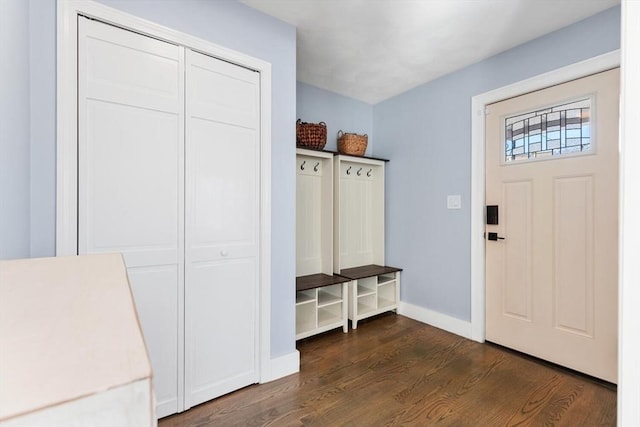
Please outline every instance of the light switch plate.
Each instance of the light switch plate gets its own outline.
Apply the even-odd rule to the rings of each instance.
[[[461,209],[461,196],[459,195],[448,195],[447,198],[447,209]]]

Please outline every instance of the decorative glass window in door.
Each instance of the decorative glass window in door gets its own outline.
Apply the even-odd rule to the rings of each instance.
[[[570,154],[586,154],[592,149],[591,130],[591,97],[580,100],[505,118],[504,140],[505,144],[505,163],[538,159],[553,156],[560,156]]]

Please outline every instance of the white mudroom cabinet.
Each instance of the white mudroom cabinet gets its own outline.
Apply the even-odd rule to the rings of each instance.
[[[352,326],[355,330],[359,320],[388,311],[397,310],[400,296],[400,268],[385,266],[384,235],[385,231],[384,208],[385,182],[385,159],[341,155],[334,157],[334,273],[349,279],[348,316],[352,322]]]
[[[333,153],[298,148],[296,162],[296,330],[296,339],[300,339],[329,330],[341,327],[346,334],[348,330],[347,305],[347,283],[349,279],[333,274]]]
[[[158,417],[174,413],[258,381],[258,306],[260,279],[260,86],[259,73],[175,44],[81,17],[78,27],[78,253],[122,252],[152,365]]]
[[[344,332],[348,332],[348,320],[352,320],[352,328],[357,328],[358,321],[387,311],[397,310],[400,296],[400,268],[384,266],[384,220],[385,160],[366,157],[350,156],[328,151],[321,151],[298,148],[296,161],[297,191],[296,233],[297,238],[296,259],[296,338],[301,339],[342,326]]]

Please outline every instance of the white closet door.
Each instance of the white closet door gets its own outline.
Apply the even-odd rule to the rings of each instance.
[[[159,417],[181,410],[182,326],[184,250],[182,226],[183,220],[184,84],[183,78],[184,50],[180,47],[101,23],[82,18],[79,23],[78,49],[79,161],[79,208],[78,253],[122,252],[124,256],[154,374],[153,379]]]
[[[191,51],[187,50],[186,96],[186,224],[185,263],[186,267],[185,312],[185,404],[187,408],[250,384],[257,382],[257,317],[259,258],[259,157],[259,73]]]

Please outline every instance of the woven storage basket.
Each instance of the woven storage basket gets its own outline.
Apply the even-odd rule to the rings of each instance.
[[[368,138],[367,134],[361,135],[354,133],[343,133],[341,129],[338,133],[338,151],[343,154],[359,156],[363,156],[366,150],[368,142]]]
[[[317,124],[313,123],[306,123],[298,119],[296,123],[296,143],[298,147],[307,148],[318,150],[322,150],[326,143],[327,128],[325,123],[321,122]]]

